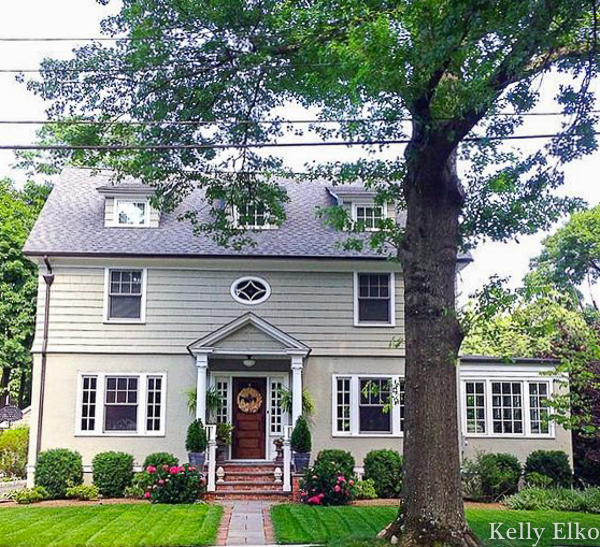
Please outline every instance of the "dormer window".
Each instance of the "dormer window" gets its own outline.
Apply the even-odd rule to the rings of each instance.
[[[260,230],[263,229],[272,229],[277,227],[269,222],[270,218],[269,212],[266,206],[261,203],[249,203],[234,207],[234,224],[240,228]]]
[[[381,223],[386,217],[386,207],[372,203],[361,204],[363,203],[353,203],[353,207],[352,209],[354,222],[359,223],[362,228],[367,231],[376,231],[380,229]]]
[[[147,226],[149,217],[149,206],[147,200],[117,199],[115,205],[115,220],[117,226],[132,227]]]

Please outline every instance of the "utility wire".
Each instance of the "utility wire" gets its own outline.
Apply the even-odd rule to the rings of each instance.
[[[174,144],[152,145],[0,145],[0,150],[33,150],[64,151],[88,150],[109,151],[117,151],[122,150],[126,151],[147,150],[161,151],[180,150],[225,149],[283,148],[301,147],[362,146],[369,146],[399,144],[409,144],[411,139],[395,139],[391,140],[343,141],[276,143],[259,143],[237,144],[230,143],[200,144]],[[552,133],[544,134],[479,137],[466,137],[461,142],[503,141],[560,138],[566,138],[571,135]],[[597,136],[600,132],[592,132]]]
[[[136,126],[171,126],[175,125],[188,126],[210,126],[223,124],[242,125],[285,125],[332,124],[371,123],[392,123],[413,122],[413,117],[400,117],[398,118],[359,118],[321,119],[286,119],[238,120],[234,119],[214,120],[143,120],[121,121],[80,119],[68,120],[0,120],[0,125],[83,125]],[[499,112],[487,115],[483,118],[510,117],[558,117],[571,115],[563,112],[527,112],[523,113],[505,112]],[[446,120],[453,119],[440,117],[434,120]],[[590,113],[600,113],[600,110],[591,110]]]

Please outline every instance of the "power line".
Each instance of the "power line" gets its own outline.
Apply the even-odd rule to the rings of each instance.
[[[278,143],[260,143],[238,144],[229,143],[203,144],[173,144],[151,145],[0,145],[0,150],[28,150],[69,151],[86,150],[109,151],[131,151],[150,150],[159,151],[182,150],[225,149],[283,148],[301,147],[362,146],[370,146],[400,144],[409,144],[411,139],[394,139],[392,140],[339,141]],[[549,134],[515,135],[509,136],[471,137],[464,138],[461,142],[502,141],[559,138],[568,138],[569,134]],[[600,132],[593,132],[593,135],[599,136]]]
[[[284,119],[238,120],[234,119],[212,120],[146,120],[118,121],[85,119],[63,120],[0,120],[0,125],[66,125],[133,126],[171,126],[175,125],[188,126],[211,126],[223,124],[242,125],[286,125],[333,124],[372,123],[392,123],[413,122],[413,117],[400,117],[398,118],[351,118],[329,119]],[[487,115],[483,118],[512,117],[555,117],[570,116],[568,112],[526,112],[522,113],[510,112],[500,112]],[[598,114],[600,110],[591,110],[590,114]],[[448,120],[453,119],[440,117],[434,120]]]

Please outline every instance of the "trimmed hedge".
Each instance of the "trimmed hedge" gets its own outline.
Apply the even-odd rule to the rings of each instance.
[[[554,451],[538,450],[531,453],[526,460],[525,471],[525,476],[535,473],[551,478],[553,486],[567,488],[571,486],[573,476],[568,456],[564,451]]]
[[[132,484],[134,474],[133,471],[134,459],[131,455],[121,452],[116,452],[110,451],[97,454],[93,459],[92,463],[93,469],[93,483],[98,489],[101,496],[112,498],[120,498],[124,496],[125,489]]]
[[[157,452],[148,455],[144,461],[143,466],[144,471],[148,466],[158,467],[162,467],[163,465],[167,465],[170,467],[179,465],[179,460],[172,454],[165,452]]]
[[[348,451],[337,449],[324,449],[318,453],[315,463],[322,461],[331,461],[337,463],[341,471],[347,478],[351,478],[354,474],[355,460],[352,454]]]
[[[376,493],[379,498],[399,498],[401,492],[404,472],[403,471],[403,459],[397,451],[385,449],[369,451],[364,460],[364,473],[363,480],[373,480]]]
[[[205,428],[201,420],[197,419],[190,423],[187,431],[186,442],[186,451],[193,453],[203,453],[207,448],[208,442]]]
[[[79,485],[83,483],[83,468],[81,455],[77,452],[66,449],[51,449],[39,453],[35,471],[35,485],[44,487],[52,498],[59,499],[64,499],[69,488]]]

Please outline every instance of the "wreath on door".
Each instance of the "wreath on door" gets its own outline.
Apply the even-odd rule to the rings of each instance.
[[[261,408],[263,401],[263,397],[259,391],[252,387],[247,387],[240,390],[237,399],[238,407],[242,412],[252,414],[257,413]]]

